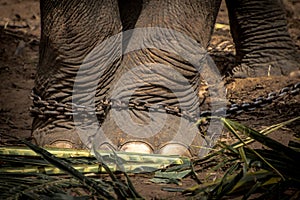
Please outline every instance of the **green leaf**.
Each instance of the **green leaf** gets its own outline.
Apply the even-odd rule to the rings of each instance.
[[[156,183],[173,183],[180,184],[179,180],[180,181],[181,180],[190,173],[191,173],[191,170],[186,170],[182,171],[159,171],[155,172],[155,174],[154,178],[150,179],[151,182]]]

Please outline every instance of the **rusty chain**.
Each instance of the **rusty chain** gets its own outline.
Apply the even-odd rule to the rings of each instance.
[[[43,100],[36,94],[32,93],[33,105],[30,109],[31,115],[35,117],[41,118],[45,118],[49,117],[59,119],[64,119],[71,118],[75,115],[79,115],[83,117],[93,115],[102,116],[104,119],[109,109],[131,109],[143,111],[165,112],[167,113],[186,118],[192,121],[197,121],[200,117],[216,116],[220,116],[227,117],[235,114],[239,114],[245,111],[250,111],[267,106],[274,101],[282,97],[289,95],[297,95],[300,91],[300,82],[299,82],[291,86],[282,88],[279,92],[270,92],[267,96],[263,97],[259,97],[251,102],[247,102],[239,104],[231,104],[230,106],[221,108],[213,112],[209,110],[204,111],[200,112],[198,116],[192,114],[185,110],[183,110],[176,106],[172,106],[164,104],[153,104],[143,101],[131,101],[127,102],[119,100],[113,99],[109,99],[101,100],[96,107],[78,105],[70,102],[64,103],[60,103],[54,100]]]

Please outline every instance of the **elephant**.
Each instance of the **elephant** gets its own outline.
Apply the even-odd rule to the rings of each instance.
[[[199,98],[196,94],[200,86],[200,72],[185,56],[195,58],[203,56],[209,44],[220,5],[222,0],[134,0],[130,1],[116,0],[40,0],[41,18],[41,33],[39,59],[33,92],[35,114],[32,126],[32,135],[38,145],[72,148],[84,148],[93,146],[97,148],[114,148],[115,150],[164,154],[177,154],[189,156],[199,156],[201,147],[205,144],[205,140],[192,120],[170,112],[156,112],[155,106],[166,110],[171,106],[173,110],[181,109],[189,113],[199,114]],[[268,75],[286,75],[299,68],[298,52],[287,31],[287,23],[281,0],[226,0],[230,23],[231,32],[236,50],[237,67],[232,70],[233,77],[256,77]],[[184,35],[186,39],[176,41],[177,35]],[[142,30],[142,37],[136,39],[135,34]],[[202,69],[207,70],[211,65],[207,62]],[[121,105],[115,106],[123,103],[127,108],[122,109]],[[175,37],[170,40],[164,40],[170,37]],[[81,107],[84,111],[78,114]],[[161,46],[155,48],[154,43]]]

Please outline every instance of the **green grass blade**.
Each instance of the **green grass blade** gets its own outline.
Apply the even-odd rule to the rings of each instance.
[[[230,131],[235,133],[235,135],[239,135],[235,132],[238,131],[247,135],[248,137],[250,134],[251,138],[253,134],[254,135],[257,136],[253,139],[257,140],[258,136],[262,136],[269,139],[270,138],[266,137],[254,130],[240,124],[224,118],[220,119],[223,121],[225,125]],[[248,149],[251,151],[265,163],[271,168],[279,175],[284,179],[286,178],[270,163],[266,160],[258,153],[254,150],[252,149]],[[239,140],[246,145],[242,139]],[[281,144],[277,142],[280,146],[285,146]],[[261,141],[261,138],[258,140]]]
[[[239,149],[239,153],[244,164],[243,170],[245,174],[247,172],[249,168],[246,153],[245,155],[244,147],[240,147]]]
[[[114,182],[115,184],[114,190],[120,199],[121,198],[125,199],[128,198],[141,198],[141,196],[136,192],[132,185],[130,181],[130,185],[126,185],[115,176],[106,164],[103,166],[105,170],[109,175]],[[113,150],[112,152],[114,158],[113,158],[117,168],[120,169],[122,169],[125,175],[125,169],[122,162],[120,162],[121,160],[118,156]],[[96,150],[94,145],[93,147],[93,152],[98,160],[103,163],[104,163],[104,160],[102,155],[97,151]],[[127,193],[128,189],[130,193]]]
[[[265,135],[266,135],[279,129],[291,123],[300,119],[300,115],[299,117],[294,118],[281,123],[276,124],[268,127],[264,129],[261,131],[259,132],[261,133]]]
[[[284,153],[285,155],[289,157],[293,160],[299,159],[300,155],[300,153],[268,137],[267,137],[260,133],[250,128],[240,124],[240,123],[235,122],[228,119],[222,118],[221,120],[223,121],[226,127],[227,127],[232,131],[237,132],[234,130],[237,130],[243,133],[244,133],[262,144],[280,153]]]
[[[216,199],[220,199],[226,195],[236,186],[243,176],[243,174],[244,174],[242,170],[239,173],[232,178],[231,177],[231,181],[228,182],[223,189],[216,197]]]
[[[70,165],[64,161],[56,157],[52,154],[45,150],[31,143],[24,140],[21,141],[38,154],[40,155],[46,160],[50,163],[62,170],[65,171],[73,176],[82,182],[82,183],[87,185],[94,189],[96,191],[101,195],[103,195],[103,197],[110,199],[115,199],[112,195],[103,188],[98,186],[98,184],[93,180],[85,176],[79,172]]]
[[[261,182],[256,182],[247,193],[243,196],[242,200],[247,200],[260,186],[261,188],[262,183],[261,185]]]
[[[235,182],[235,178],[231,178],[231,180],[232,181],[228,182],[229,178],[228,180],[229,175],[231,175],[240,165],[240,163],[236,163],[236,164],[230,167],[227,171],[222,178],[220,182],[215,188],[212,192],[213,194],[219,198],[223,196],[224,194],[224,193],[228,192],[228,187],[233,187],[236,183]],[[229,183],[229,186],[228,185]]]

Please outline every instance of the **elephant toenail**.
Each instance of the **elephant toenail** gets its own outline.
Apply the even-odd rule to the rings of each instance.
[[[188,148],[188,147],[182,144],[178,143],[169,143],[165,145],[159,150],[158,154],[159,152],[159,154],[168,155],[177,155],[191,157],[191,153]]]
[[[127,142],[122,145],[121,146],[120,150],[127,152],[143,153],[152,154],[153,152],[153,148],[148,144],[142,141],[129,141],[131,142]]]
[[[292,78],[300,78],[300,70],[296,71],[293,71],[288,75]]]
[[[73,144],[67,141],[58,141],[54,142],[50,145],[51,147],[62,148],[73,148]]]

